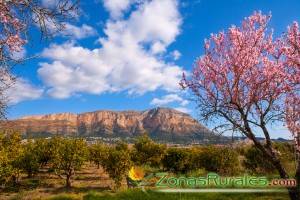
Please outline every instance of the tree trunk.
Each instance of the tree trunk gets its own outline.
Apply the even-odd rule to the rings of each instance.
[[[12,177],[12,182],[14,186],[17,186],[19,184],[19,180],[18,176],[14,175]]]
[[[33,176],[33,175],[32,171],[28,171],[28,175],[27,178],[32,178]]]
[[[295,175],[296,183],[297,183],[296,188],[291,188],[289,192],[289,193],[291,200],[299,200],[300,198],[300,161],[299,156],[298,156],[297,167]],[[299,155],[300,153],[297,154]]]
[[[295,175],[296,183],[297,183],[296,187],[291,187],[287,186],[287,191],[288,189],[289,196],[291,200],[300,200],[300,184],[299,186],[300,180],[300,159],[297,164],[296,174]],[[289,177],[289,176],[279,159],[276,155],[277,154],[271,153],[270,157],[273,164],[275,166],[279,173],[281,178],[286,179],[290,178]]]
[[[255,140],[252,139],[256,147],[258,147],[263,153],[272,163],[279,173],[280,177],[283,179],[288,179],[289,177],[289,175],[288,174],[274,150],[272,146],[265,147]],[[290,199],[293,200],[300,200],[300,191],[299,187],[300,187],[299,183],[300,179],[300,159],[297,164],[298,167],[297,168],[295,178],[297,182],[297,186],[295,188],[287,187],[286,187],[288,191]]]
[[[71,188],[71,179],[70,181],[71,175],[67,175],[66,178],[66,188]]]
[[[293,200],[299,200],[300,199],[299,192],[299,190],[298,192],[296,188],[289,188],[288,190],[290,199]]]

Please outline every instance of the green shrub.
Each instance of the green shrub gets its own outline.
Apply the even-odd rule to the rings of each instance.
[[[244,156],[245,156],[244,165],[245,167],[250,173],[255,174],[270,174],[275,172],[276,170],[272,163],[268,160],[265,157],[261,151],[254,146],[252,146],[252,147],[248,149]]]
[[[153,167],[159,167],[161,163],[161,161],[165,153],[166,148],[165,145],[158,144],[152,141],[147,135],[143,135],[136,140],[133,147],[132,154],[132,158],[133,162],[137,165],[149,165]]]
[[[286,162],[291,162],[295,161],[295,149],[293,144],[286,142],[276,142],[275,144],[274,142],[274,147],[277,151],[281,160],[281,161]]]
[[[281,161],[286,169],[290,174],[290,175],[294,175],[295,173],[296,167],[295,169],[296,164],[296,160],[295,153],[294,145],[291,143],[285,142],[281,142],[279,143],[275,143],[274,146],[277,151],[278,151],[279,157]]]
[[[165,170],[170,171],[176,173],[185,173],[191,170],[192,163],[191,162],[191,154],[189,150],[188,149],[178,148],[169,148],[166,153],[163,159],[162,158],[162,163]]]
[[[203,168],[207,171],[211,172],[215,172],[222,175],[233,175],[238,173],[240,169],[240,165],[239,161],[238,154],[235,150],[228,147],[223,147],[209,146],[203,148],[198,157],[194,158],[199,163],[199,167]]]

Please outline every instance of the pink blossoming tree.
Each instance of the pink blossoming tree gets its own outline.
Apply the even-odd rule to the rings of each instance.
[[[274,165],[282,178],[289,178],[288,173],[282,164],[274,148],[270,135],[269,124],[285,121],[295,138],[295,143],[299,155],[299,79],[300,74],[299,67],[300,61],[299,52],[300,36],[297,23],[295,23],[288,29],[288,33],[281,38],[273,39],[272,32],[267,26],[271,16],[262,15],[260,12],[254,12],[254,14],[243,21],[241,27],[232,26],[225,32],[220,32],[217,34],[212,34],[210,39],[205,41],[204,47],[205,51],[204,55],[199,58],[190,77],[183,76],[181,84],[183,88],[188,88],[196,98],[200,113],[205,120],[215,120],[215,124],[219,122],[218,128],[226,131],[231,130],[240,132],[250,139],[254,144]],[[300,190],[298,184],[298,188],[288,188],[291,199],[295,200],[300,198]],[[265,142],[259,141],[257,137],[258,130],[265,136]],[[298,159],[296,178],[300,183],[300,164]]]
[[[295,176],[299,187],[300,181],[300,33],[298,23],[294,22],[292,26],[288,28],[288,31],[284,39],[285,43],[283,50],[285,57],[285,63],[287,68],[289,84],[293,89],[291,93],[289,93],[286,99],[286,115],[285,117],[287,126],[292,134],[294,138],[295,147],[296,151],[296,156],[298,161],[298,165]],[[300,197],[298,188],[298,200]]]
[[[78,0],[61,0],[49,1],[51,4],[46,4],[47,1],[27,0],[0,0],[0,118],[5,117],[6,99],[4,95],[5,91],[13,84],[14,78],[10,71],[11,66],[24,60],[16,57],[16,54],[22,50],[24,46],[29,40],[29,29],[39,28],[42,34],[42,37],[49,37],[51,33],[62,30],[64,26],[63,22],[68,19],[74,17],[75,11],[77,10]]]

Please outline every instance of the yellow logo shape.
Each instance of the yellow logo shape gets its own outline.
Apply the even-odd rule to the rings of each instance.
[[[140,167],[132,167],[129,172],[128,177],[133,180],[135,181],[139,181],[143,179],[145,175],[144,170]]]

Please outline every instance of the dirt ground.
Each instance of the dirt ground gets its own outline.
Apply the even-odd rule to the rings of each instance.
[[[79,197],[91,190],[99,192],[104,191],[110,191],[113,184],[113,182],[109,177],[101,168],[98,169],[95,165],[87,163],[82,169],[73,176],[72,183],[72,189],[65,189],[65,181],[53,173],[50,172],[46,169],[44,169],[39,173],[32,178],[28,178],[24,176],[21,177],[20,184],[18,187],[9,188],[0,190],[0,200],[22,199],[26,200],[41,199],[46,199],[54,195],[64,193],[73,194]],[[126,183],[124,180],[124,186]]]

